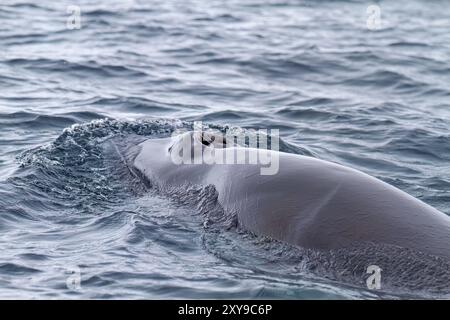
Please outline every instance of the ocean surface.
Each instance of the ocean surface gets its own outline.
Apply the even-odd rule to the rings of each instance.
[[[194,208],[184,206],[153,191],[136,193],[116,171],[118,165],[102,146],[108,137],[136,135],[152,137],[167,136],[178,127],[191,128],[193,120],[222,129],[229,127],[280,129],[283,151],[304,154],[353,167],[388,182],[450,215],[450,7],[447,1],[317,1],[284,0],[176,1],[115,0],[37,1],[0,0],[0,298],[113,298],[244,298],[343,299],[404,298],[422,294],[418,292],[364,289],[364,281],[352,285],[299,268],[301,257],[279,243],[253,236],[241,230],[205,228],[203,218]],[[380,23],[373,27],[369,6],[376,4],[380,10]],[[77,5],[82,13],[79,28],[73,20]]]

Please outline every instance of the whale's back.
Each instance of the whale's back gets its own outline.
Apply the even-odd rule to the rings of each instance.
[[[242,166],[229,166],[226,183],[219,180],[219,198],[225,207],[238,213],[240,222],[250,230],[258,234],[269,235],[276,239],[307,248],[332,249],[347,247],[356,243],[367,242],[381,243],[419,250],[423,252],[450,258],[450,217],[402,191],[380,180],[356,170],[314,158],[281,153],[279,174],[271,176],[262,176],[257,174],[257,167],[250,170]]]

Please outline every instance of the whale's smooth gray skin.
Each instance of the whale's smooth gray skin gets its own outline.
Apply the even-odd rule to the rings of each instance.
[[[179,150],[180,138],[167,138],[163,139],[149,139],[140,144],[140,151],[134,161],[134,166],[154,184],[163,189],[177,188],[189,185],[213,185],[218,193],[218,199],[225,212],[237,215],[239,225],[256,234],[266,236],[305,248],[320,249],[332,249],[348,247],[355,243],[369,242],[398,246],[445,258],[450,260],[450,217],[402,191],[362,172],[344,166],[314,158],[280,152],[275,155],[279,157],[279,172],[274,175],[260,175],[260,164],[175,164],[172,160],[172,152]],[[276,151],[244,148],[251,153],[271,153]],[[194,143],[202,144],[203,140],[192,133],[186,133],[193,137]],[[226,149],[215,148],[215,155],[219,154]],[[203,153],[213,146],[202,145]],[[230,146],[237,149],[241,147]]]

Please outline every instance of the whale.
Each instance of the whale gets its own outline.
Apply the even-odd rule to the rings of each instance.
[[[189,131],[176,136],[145,139],[133,146],[133,157],[128,163],[132,170],[140,175],[161,191],[185,190],[191,186],[211,186],[215,191],[218,203],[223,210],[223,214],[235,216],[240,227],[256,235],[270,238],[306,249],[327,250],[344,248],[363,243],[373,243],[403,248],[450,260],[450,217],[420,200],[389,184],[358,170],[317,158],[273,150],[246,147],[227,141],[219,134]],[[227,158],[227,152],[241,153],[248,157],[277,159],[278,170],[272,174],[262,174],[263,163],[229,163],[217,160]],[[202,160],[183,163],[180,159],[181,150],[190,150],[195,149],[201,153]],[[192,157],[193,151],[182,156]]]

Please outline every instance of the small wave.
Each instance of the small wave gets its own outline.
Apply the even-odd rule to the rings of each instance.
[[[186,120],[191,120],[191,121],[195,119],[209,122],[213,121],[218,122],[223,122],[231,120],[242,119],[248,118],[249,117],[254,118],[258,118],[262,117],[261,115],[255,112],[247,112],[231,110],[223,110],[221,111],[215,111],[205,114],[201,116],[196,116],[195,118],[191,117],[186,118]]]
[[[423,90],[427,88],[427,84],[414,80],[403,74],[395,71],[384,70],[380,70],[359,77],[355,77],[351,79],[343,81],[345,83],[356,87],[363,86],[369,86],[383,88],[391,88],[401,90],[411,90],[411,92],[417,92],[417,90]]]
[[[87,10],[83,11],[83,15],[85,15],[88,17],[116,17],[121,16],[121,15],[120,11],[103,9],[90,9],[92,10]]]
[[[65,128],[66,128],[76,123],[94,119],[104,118],[103,115],[93,112],[72,112],[64,113],[64,115],[48,115],[22,111],[4,114],[0,113],[0,125],[5,128],[10,127],[16,128],[31,129]]]
[[[401,133],[397,131],[392,135],[396,137],[391,139],[382,147],[387,152],[393,152],[398,153],[405,157],[406,156],[431,162],[440,161],[450,161],[450,136],[446,135],[440,135],[423,129],[414,128],[406,131],[401,129]]]
[[[0,263],[0,271],[2,274],[13,275],[19,275],[21,276],[33,274],[40,272],[40,271],[34,268],[28,267],[26,266],[13,263]]]
[[[331,112],[323,111],[318,110],[310,108],[304,108],[302,109],[289,107],[291,108],[284,108],[278,111],[276,113],[289,118],[301,118],[307,120],[329,120],[337,116],[337,115]]]
[[[35,59],[15,58],[4,61],[4,63],[10,66],[26,68],[32,70],[67,73],[74,76],[79,76],[85,78],[87,74],[104,77],[142,77],[146,76],[146,73],[134,69],[130,67],[126,67],[122,65],[103,64],[93,60],[82,62],[73,62],[62,59],[55,59],[39,58]]]
[[[399,42],[394,42],[389,44],[389,46],[394,47],[429,47],[429,45],[425,43],[421,42],[415,42],[401,41],[397,41]]]

